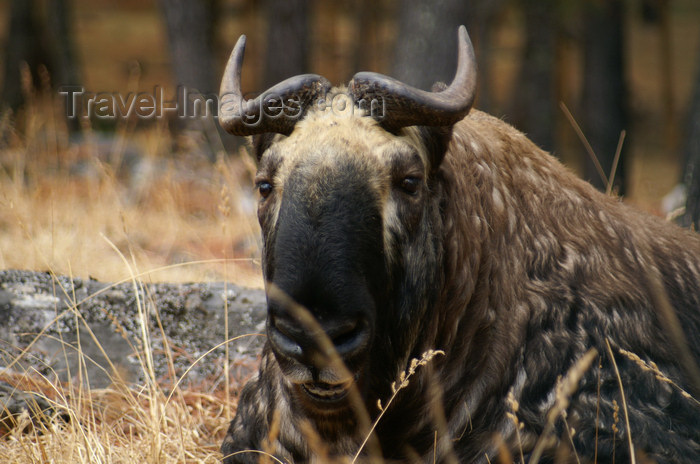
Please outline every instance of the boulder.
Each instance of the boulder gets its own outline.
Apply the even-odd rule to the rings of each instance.
[[[216,381],[223,375],[225,362],[224,340],[229,339],[229,366],[238,366],[239,375],[249,375],[256,363],[256,357],[264,341],[266,306],[264,291],[222,282],[177,284],[130,281],[114,284],[37,272],[7,270],[0,272],[0,372],[16,373],[34,369],[43,375],[63,381],[79,379],[92,388],[106,387],[116,380],[138,383],[151,378],[166,385],[181,381],[181,385],[208,380]],[[225,316],[228,312],[228,336],[225,332]]]

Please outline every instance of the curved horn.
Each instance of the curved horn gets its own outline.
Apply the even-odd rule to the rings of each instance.
[[[306,108],[317,95],[327,92],[331,86],[328,80],[316,74],[307,74],[291,77],[275,85],[254,99],[245,100],[241,91],[241,70],[247,36],[242,35],[235,46],[226,66],[220,89],[219,123],[229,133],[242,136],[271,132],[289,135],[292,131],[296,122],[301,118]]]
[[[436,126],[449,126],[463,118],[469,111],[475,98],[477,77],[476,60],[472,44],[464,26],[458,28],[458,62],[456,74],[450,86],[439,92],[427,92],[407,85],[395,79],[378,73],[364,72],[355,74],[350,84],[350,89],[356,100],[372,101],[376,99],[384,104],[384,115],[380,122],[385,128],[394,129],[413,125]]]

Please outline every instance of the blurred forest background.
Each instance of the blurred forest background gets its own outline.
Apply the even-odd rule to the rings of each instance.
[[[254,165],[242,141],[221,132],[213,118],[141,117],[66,117],[65,98],[58,93],[63,86],[83,87],[86,92],[128,98],[140,92],[151,96],[163,91],[166,101],[175,101],[179,85],[208,94],[216,93],[227,57],[240,34],[249,35],[243,71],[243,92],[259,92],[289,76],[307,71],[323,75],[335,84],[346,83],[357,70],[380,71],[427,90],[436,81],[450,81],[455,70],[457,26],[465,23],[476,49],[480,76],[476,107],[512,123],[590,182],[655,215],[672,216],[684,225],[697,224],[700,213],[700,0],[261,0],[0,0],[0,268],[42,271],[103,281],[231,281],[243,286],[261,287],[259,227],[255,216]],[[11,371],[12,390],[39,391],[74,417],[67,426],[37,427],[26,437],[19,428],[0,443],[0,462],[67,462],[219,463],[218,448],[237,401],[234,392],[256,364],[234,352],[200,357],[178,345],[162,350],[149,343],[145,327],[133,341],[138,359],[166,358],[223,367],[223,372],[191,389],[159,385],[152,367],[141,362],[147,383],[124,389],[117,375],[114,388],[82,393],[83,369],[78,369],[77,382],[62,384],[46,378],[39,384]],[[105,309],[116,338],[124,337],[122,326],[137,327],[138,321],[121,321]],[[74,319],[77,333],[79,311],[65,310],[58,318]],[[160,308],[148,298],[162,333]],[[88,357],[78,345],[83,368]],[[0,425],[0,439],[9,432]]]
[[[66,85],[85,87],[85,91],[124,95],[163,89],[167,100],[175,100],[178,85],[215,94],[228,54],[241,33],[249,36],[243,73],[243,92],[260,91],[291,75],[307,72],[322,74],[335,84],[346,83],[357,70],[380,71],[427,90],[435,81],[450,81],[455,69],[457,26],[466,24],[479,60],[480,85],[476,107],[506,120],[602,190],[612,190],[639,207],[661,216],[673,212],[684,225],[697,224],[700,211],[700,2],[692,0],[355,0],[341,2],[302,0],[11,0],[0,3],[1,81],[0,100],[0,267],[45,268],[115,279],[106,255],[119,251],[138,268],[164,268],[198,260],[227,260],[237,266],[233,277],[244,283],[257,283],[258,232],[254,217],[254,197],[248,180],[255,166],[244,156],[241,141],[222,132],[211,118],[65,118],[65,100],[57,90]],[[187,279],[231,277],[230,272],[208,267],[202,273],[166,274],[164,278]],[[100,244],[90,248],[91,236]]]

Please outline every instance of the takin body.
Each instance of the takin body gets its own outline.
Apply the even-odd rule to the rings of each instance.
[[[242,118],[265,106],[254,100],[223,113],[222,125],[234,134],[252,135],[259,166],[256,182],[260,191],[259,217],[264,239],[263,268],[268,294],[268,335],[258,376],[245,385],[222,449],[225,464],[257,462],[264,451],[285,462],[349,462],[358,451],[361,462],[496,462],[509,454],[519,462],[630,462],[631,449],[639,462],[692,463],[700,461],[700,407],[696,371],[700,353],[700,239],[697,234],[632,209],[581,180],[505,122],[471,109],[474,77],[473,54],[465,32],[461,28],[459,69],[451,86],[431,94],[407,88],[385,76],[361,73],[344,89],[333,89],[319,76],[300,76],[273,89],[285,98],[296,96],[304,111],[290,123],[252,113],[262,124],[248,126]],[[228,67],[221,93],[238,91],[243,46],[239,41]],[[358,111],[340,114],[316,102],[350,94]],[[358,100],[383,97],[389,103],[383,119],[361,112]],[[434,356],[419,365],[394,396],[397,381],[425,352]],[[457,110],[426,98],[436,94],[463,100]]]

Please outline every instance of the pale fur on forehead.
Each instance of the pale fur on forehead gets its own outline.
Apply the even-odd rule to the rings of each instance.
[[[365,114],[363,110],[353,106],[351,98],[344,87],[335,87],[329,91],[323,99],[317,99],[309,108],[303,119],[297,123],[295,129],[289,136],[276,135],[271,144],[272,149],[280,153],[288,165],[295,165],[298,159],[308,155],[318,147],[337,147],[339,150],[332,150],[334,155],[348,155],[375,158],[402,151],[411,146],[420,155],[427,167],[427,153],[416,127],[402,128],[397,135],[384,130],[378,122]],[[332,156],[326,159],[332,162]]]

